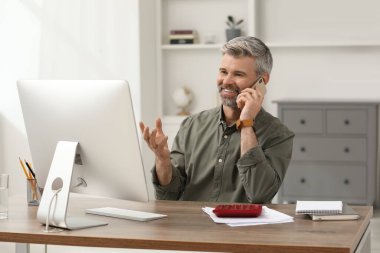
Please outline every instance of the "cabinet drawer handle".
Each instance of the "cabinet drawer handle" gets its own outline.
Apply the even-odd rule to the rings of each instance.
[[[350,125],[350,120],[349,119],[345,119],[344,122],[345,125]]]
[[[301,178],[300,180],[300,184],[301,182],[302,184],[306,183],[306,179],[305,178]]]
[[[305,119],[301,119],[300,122],[301,125],[305,125],[306,124],[306,120]]]
[[[344,150],[345,153],[350,153],[350,151],[349,147],[345,147]]]
[[[306,148],[304,147],[300,147],[300,151],[302,152],[306,152]]]
[[[347,179],[345,179],[344,182],[345,185],[349,185],[350,181]]]

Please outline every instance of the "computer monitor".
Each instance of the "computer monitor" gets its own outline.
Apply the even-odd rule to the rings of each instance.
[[[18,89],[33,165],[38,183],[43,187],[47,181],[48,175],[53,159],[57,159],[56,147],[58,142],[63,141],[78,142],[79,144],[76,149],[79,154],[82,165],[74,164],[69,191],[101,196],[139,201],[148,201],[148,194],[134,115],[129,86],[126,81],[116,80],[23,80],[18,82]],[[88,187],[73,187],[77,182],[77,178],[83,178]],[[51,182],[45,188],[51,189]],[[57,173],[61,173],[59,169],[55,169]]]

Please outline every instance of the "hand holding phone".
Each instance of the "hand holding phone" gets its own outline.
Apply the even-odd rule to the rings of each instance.
[[[261,107],[264,97],[266,93],[266,87],[263,76],[259,76],[250,87],[250,88],[261,92],[261,96],[258,96],[258,93],[255,94],[246,90],[242,90],[244,91],[238,95],[237,100],[237,106],[241,111],[240,119],[250,119],[255,118]]]
[[[257,81],[251,86],[252,88],[260,90],[260,91],[264,96],[266,93],[266,87],[263,77],[259,77]]]

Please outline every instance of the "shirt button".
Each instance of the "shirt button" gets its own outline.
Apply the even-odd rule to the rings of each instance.
[[[221,163],[224,161],[221,159],[219,159],[218,162]]]
[[[226,135],[224,135],[224,138],[227,139],[229,137]]]

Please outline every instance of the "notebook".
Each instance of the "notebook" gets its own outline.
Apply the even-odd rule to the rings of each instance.
[[[343,205],[342,201],[297,201],[296,206],[296,214],[337,214],[342,213]]]
[[[338,214],[309,214],[310,218],[315,221],[324,220],[355,220],[360,218],[360,215],[352,208],[346,204],[343,204],[343,209],[342,213]]]

